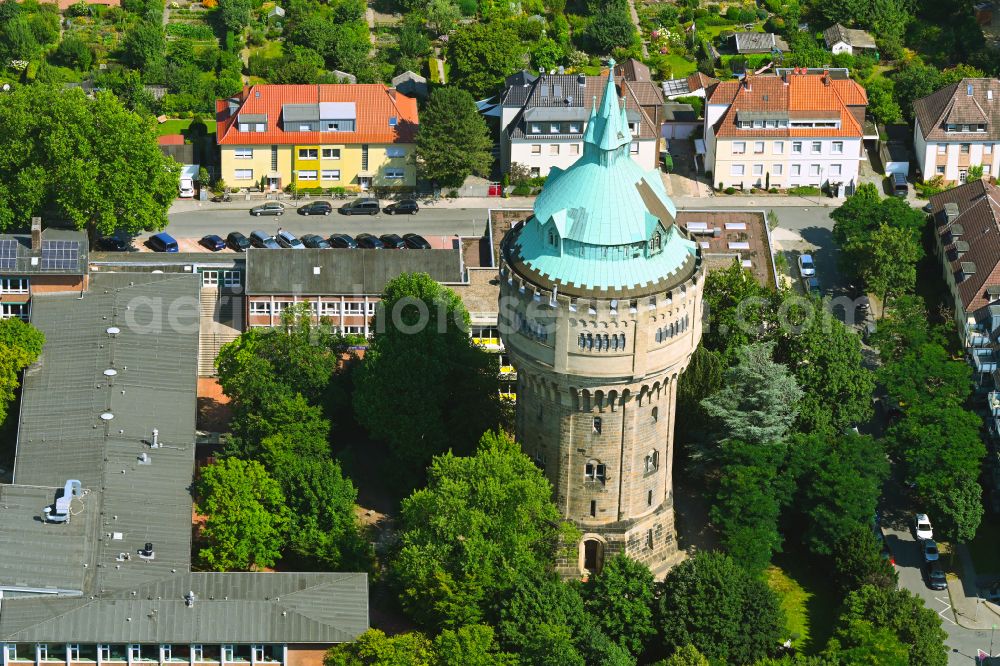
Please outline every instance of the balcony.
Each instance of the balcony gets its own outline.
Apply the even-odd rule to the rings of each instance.
[[[978,349],[969,349],[969,355],[971,356],[971,360],[976,372],[983,374],[988,373],[992,373],[997,370],[997,366],[996,353],[991,349]]]
[[[981,348],[987,348],[991,346],[990,336],[983,326],[976,324],[967,326],[965,345],[968,350],[976,349]]]
[[[992,417],[996,418],[1000,417],[1000,391],[990,391],[987,396],[987,405]]]

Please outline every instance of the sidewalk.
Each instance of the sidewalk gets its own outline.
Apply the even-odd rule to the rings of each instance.
[[[1000,624],[1000,607],[990,602],[980,599],[975,568],[970,554],[966,545],[956,545],[956,551],[959,561],[959,576],[948,575],[948,590],[957,623],[966,629],[979,630],[989,630],[994,626]]]

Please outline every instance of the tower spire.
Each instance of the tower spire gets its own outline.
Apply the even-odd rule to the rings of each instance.
[[[584,137],[585,147],[592,146],[603,153],[610,153],[620,148],[631,144],[632,138],[625,115],[624,105],[619,106],[619,100],[614,78],[614,60],[610,60],[608,78],[599,108],[592,110],[587,130]]]

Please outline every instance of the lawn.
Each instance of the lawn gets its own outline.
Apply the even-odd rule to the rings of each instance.
[[[992,514],[986,514],[972,542],[968,546],[978,575],[1000,574],[1000,517]]]
[[[177,134],[182,134],[187,135],[188,130],[194,119],[171,119],[157,125],[157,132],[158,136]],[[215,133],[216,129],[216,121],[212,120],[205,120],[204,122],[207,128],[207,134]]]
[[[830,637],[836,616],[835,595],[828,576],[809,567],[807,555],[799,553],[786,553],[776,557],[775,563],[765,571],[765,578],[768,584],[778,595],[785,615],[788,635],[793,637],[793,645],[806,654],[816,654],[822,650]]]
[[[680,56],[673,54],[661,56],[662,60],[670,69],[671,78],[682,78],[694,73],[697,69],[697,63],[689,61]]]

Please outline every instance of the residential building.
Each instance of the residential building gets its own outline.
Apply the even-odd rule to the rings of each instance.
[[[824,30],[823,35],[826,46],[833,54],[847,53],[853,55],[858,55],[866,53],[877,55],[877,46],[873,37],[867,32],[862,30],[847,28],[838,23]]]
[[[938,256],[942,263],[943,274],[951,296],[958,331],[973,367],[981,374],[996,371],[995,341],[1000,330],[1000,188],[982,179],[931,196],[930,203],[936,231],[935,237]]]
[[[664,95],[661,87],[653,81],[649,67],[634,58],[631,58],[614,66],[616,82],[623,96],[635,99],[641,109],[652,122],[654,127],[660,127],[664,119],[663,113]]]
[[[707,92],[715,84],[719,83],[719,80],[700,72],[696,72],[682,79],[673,79],[662,82],[662,87],[665,98],[669,100],[673,100],[679,97],[694,96],[704,98],[707,96]]]
[[[393,87],[401,94],[421,100],[426,99],[428,95],[428,86],[426,78],[414,72],[408,70],[392,78],[391,82]]]
[[[250,188],[259,187],[267,191],[278,191],[293,183],[302,188],[342,188],[364,192],[374,187],[413,188],[417,182],[413,154],[418,118],[416,100],[380,84],[331,84],[327,85],[248,85],[236,97],[217,101],[217,141],[220,151],[221,176],[230,187]]]
[[[700,248],[676,222],[676,209],[666,193],[659,170],[646,169],[631,157],[632,135],[613,80],[607,78],[599,109],[592,114],[583,137],[584,151],[579,160],[565,170],[554,167],[534,206],[534,215],[505,234],[500,249],[500,334],[517,372],[516,440],[544,471],[554,488],[554,499],[564,519],[572,521],[582,533],[575,554],[556,563],[563,576],[579,578],[598,574],[607,559],[621,552],[649,566],[658,578],[684,555],[678,550],[674,524],[672,449],[677,380],[700,341],[704,269]]]
[[[770,54],[776,51],[785,52],[789,50],[788,44],[779,37],[772,33],[750,32],[737,32],[732,35],[733,47],[737,54],[745,55],[752,54]]]
[[[505,173],[515,163],[526,166],[533,176],[547,176],[553,168],[565,169],[578,160],[583,153],[583,139],[594,107],[608,79],[604,76],[544,74],[536,78],[515,74],[516,80],[507,83],[499,104],[500,128],[500,162]],[[657,166],[659,128],[654,119],[644,110],[631,85],[624,83],[615,89],[624,99],[624,110],[632,138],[630,153],[637,162],[649,170]]]
[[[852,188],[857,181],[860,163],[865,157],[863,141],[867,138],[865,116],[867,97],[865,90],[843,72],[788,69],[771,76],[747,76],[741,80],[721,82],[710,88],[705,111],[706,169],[713,173],[712,182],[723,188],[819,186],[841,184]],[[872,126],[873,139],[878,136]]]
[[[965,183],[971,166],[982,166],[985,177],[1000,178],[1000,160],[996,155],[1000,147],[1000,80],[983,78],[975,79],[967,78],[943,88],[914,102],[915,125],[913,139],[915,152],[925,181],[940,176],[945,183]]]
[[[41,229],[41,218],[33,218],[31,234],[0,234],[0,319],[17,317],[27,321],[30,317],[31,300],[33,296],[54,293],[80,293],[87,288],[87,270],[88,240],[85,232],[57,229]]]
[[[47,338],[39,361],[24,373],[12,485],[0,485],[0,659],[4,666],[87,663],[124,665],[182,663],[194,665],[259,664],[313,666],[329,646],[354,639],[368,628],[368,587],[365,573],[201,573],[191,571],[192,527],[191,483],[195,465],[196,376],[200,280],[192,274],[92,273],[86,292],[34,295],[30,320]]]

